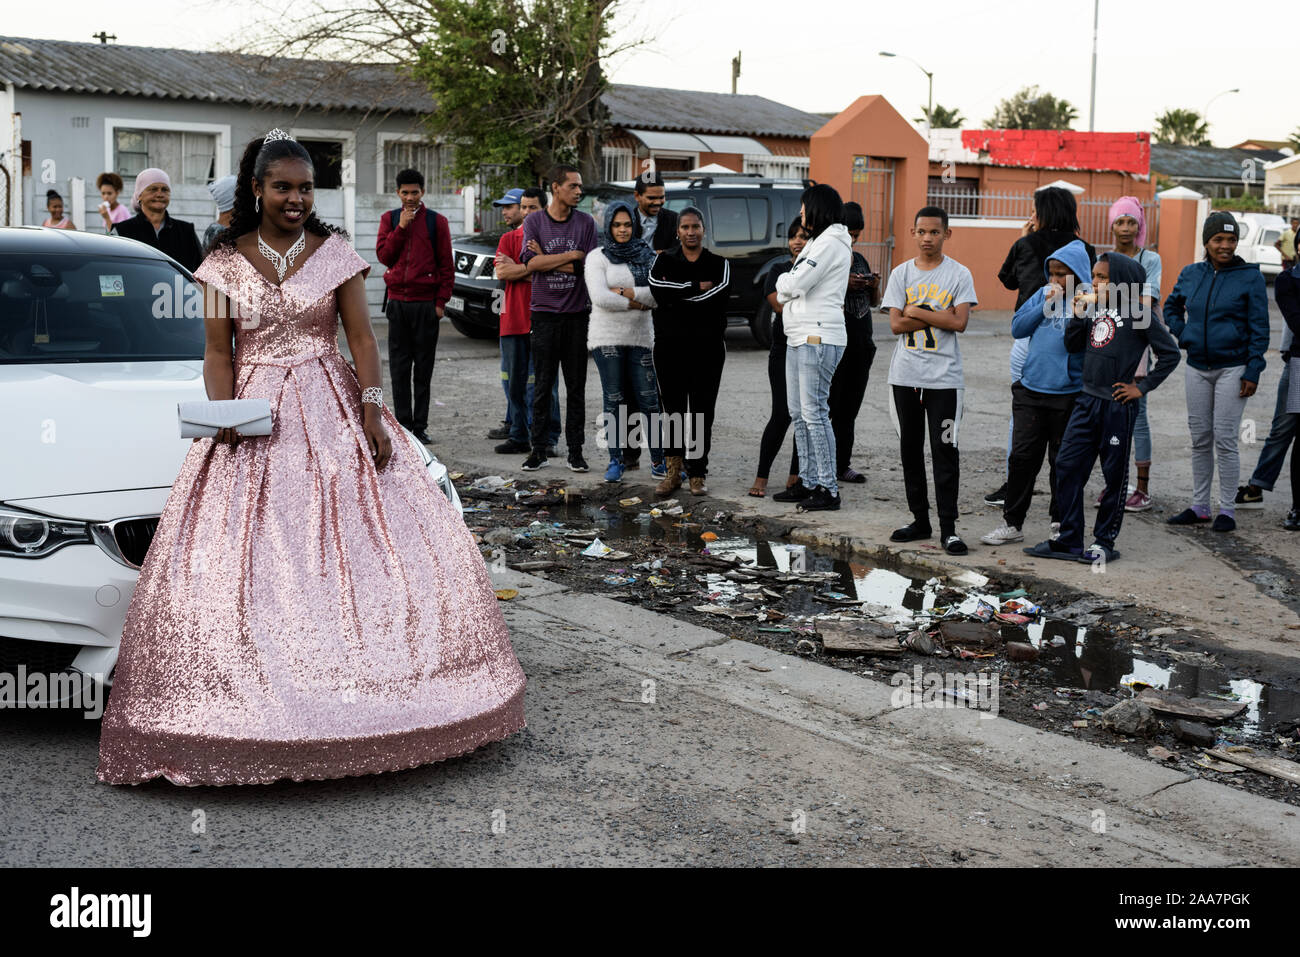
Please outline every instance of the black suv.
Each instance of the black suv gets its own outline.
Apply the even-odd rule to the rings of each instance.
[[[731,261],[731,288],[728,310],[731,324],[748,324],[755,339],[764,347],[770,343],[771,311],[762,294],[768,270],[788,258],[786,235],[788,224],[799,216],[801,195],[808,182],[738,174],[673,176],[665,174],[666,207],[675,211],[694,205],[705,214],[706,247]],[[473,339],[497,337],[503,284],[494,278],[494,258],[501,231],[453,238],[455,290],[445,312],[457,330]],[[634,204],[634,183],[606,183],[587,191],[580,208],[595,215],[599,229],[603,224],[603,210],[614,200],[625,199]]]

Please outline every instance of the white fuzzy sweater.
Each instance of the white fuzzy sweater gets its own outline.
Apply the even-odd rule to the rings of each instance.
[[[635,286],[631,270],[627,265],[610,263],[602,249],[597,248],[586,255],[584,267],[585,280],[592,304],[587,345],[589,350],[601,346],[614,345],[653,348],[653,336],[652,313],[648,310],[632,310],[630,301],[610,290],[619,287],[634,288],[635,300],[652,309],[656,304],[649,286]]]

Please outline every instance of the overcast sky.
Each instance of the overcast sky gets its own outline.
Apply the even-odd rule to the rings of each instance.
[[[758,94],[814,112],[839,111],[862,94],[883,93],[908,119],[919,115],[926,99],[927,79],[906,55],[934,73],[934,101],[960,110],[970,126],[983,125],[1000,99],[1031,83],[1075,104],[1080,116],[1073,128],[1087,130],[1093,0],[896,0],[801,0],[784,3],[754,0],[624,0],[616,39],[646,36],[647,46],[615,58],[607,68],[613,82],[729,91],[732,56],[743,52],[739,92]],[[1227,146],[1248,138],[1283,139],[1300,124],[1296,108],[1294,35],[1284,9],[1205,0],[1101,0],[1095,129],[1106,131],[1150,130],[1155,116],[1171,106],[1208,111],[1214,145]],[[100,29],[116,34],[120,43],[202,49],[234,43],[251,34],[263,9],[250,0],[202,0],[161,4],[139,0],[57,0],[58,16],[41,3],[8,3],[0,29],[6,35],[87,41]],[[899,53],[895,59],[878,57],[881,49]],[[1215,96],[1236,87],[1240,93]]]

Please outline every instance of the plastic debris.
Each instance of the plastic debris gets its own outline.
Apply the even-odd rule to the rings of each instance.
[[[1030,623],[1032,619],[1026,615],[1011,613],[1000,613],[995,614],[995,618],[999,621],[1010,624],[1016,624],[1021,625]]]
[[[767,633],[788,634],[792,633],[792,629],[787,626],[758,626],[757,631],[761,633]]]
[[[817,650],[816,644],[812,641],[805,639],[800,639],[796,645],[795,650],[797,654],[815,654]]]
[[[1179,755],[1162,746],[1154,746],[1147,749],[1148,756],[1158,761],[1172,761],[1177,759]]]
[[[617,587],[635,583],[638,579],[634,576],[609,575],[602,579],[604,584]]]
[[[631,497],[619,500],[619,505],[625,507],[631,507],[641,504],[642,500],[638,497]]]
[[[507,588],[495,590],[495,595],[498,600],[507,601],[511,600],[517,597],[519,593],[517,589]]]
[[[1085,719],[1081,719],[1072,721],[1072,727],[1079,729],[1089,728],[1089,721]]]
[[[581,552],[583,556],[590,557],[605,558],[614,552],[614,549],[606,545],[597,537],[591,541],[590,545]]]
[[[1010,599],[1026,597],[1028,593],[1022,586],[1015,589],[1004,593],[1002,593],[998,596],[1000,600],[1004,601]]]
[[[989,603],[981,599],[978,602],[976,608],[972,614],[973,617],[982,622],[987,622],[991,620],[996,613],[996,609]]]
[[[699,536],[702,540],[710,542],[718,540],[718,534],[711,532],[704,532]]]
[[[693,611],[734,619],[748,619],[757,617],[756,611],[717,605],[699,605],[693,607]]]
[[[505,488],[513,484],[513,480],[507,480],[499,475],[487,475],[476,479],[468,488],[477,491],[492,491]]]

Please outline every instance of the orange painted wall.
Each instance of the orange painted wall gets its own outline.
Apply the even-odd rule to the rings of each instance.
[[[812,136],[810,151],[810,177],[815,181],[833,186],[846,201],[853,197],[852,165],[855,154],[895,160],[894,187],[894,266],[915,253],[909,231],[912,217],[925,203],[929,164],[927,141],[880,95],[860,96],[846,109],[830,120]]]
[[[711,163],[717,163],[738,173],[744,172],[744,159],[743,154],[727,153],[700,152],[699,157],[699,166],[703,167]]]
[[[944,253],[966,266],[971,272],[974,280],[979,309],[1011,310],[1015,308],[1016,292],[1005,288],[997,278],[997,274],[1011,246],[1020,236],[1020,224],[1012,222],[1008,227],[963,227],[959,218],[950,222],[952,234],[945,244]],[[909,237],[909,255],[915,255],[915,247]]]

